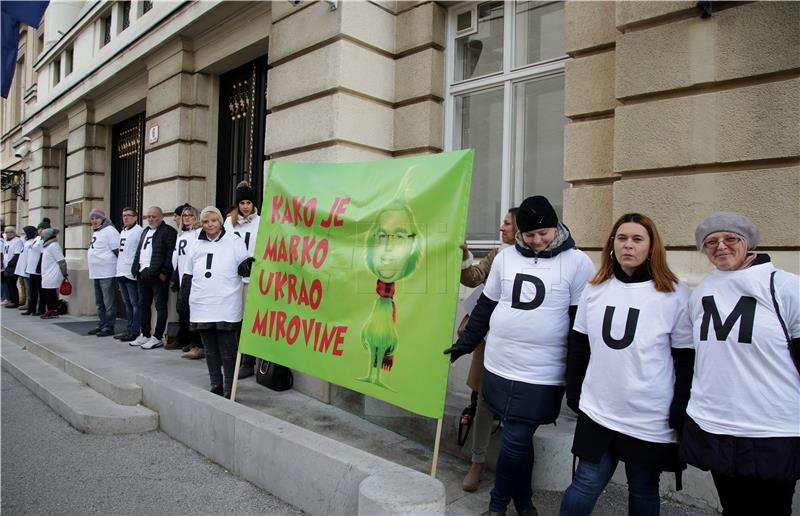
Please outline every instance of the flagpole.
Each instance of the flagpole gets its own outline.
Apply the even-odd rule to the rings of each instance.
[[[435,441],[434,446],[432,466],[431,475],[434,479],[436,476],[439,454],[442,426],[443,418],[439,418],[437,421],[437,427]]]
[[[237,352],[235,367],[233,378],[231,394],[231,400],[235,402],[237,389],[238,379],[238,375],[240,367],[241,360],[242,354]]]

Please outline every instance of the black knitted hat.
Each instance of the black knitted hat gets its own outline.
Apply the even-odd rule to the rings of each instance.
[[[527,198],[522,202],[516,215],[516,222],[518,229],[522,233],[544,228],[555,228],[558,224],[558,217],[554,209],[548,200],[543,196],[533,196]]]
[[[235,196],[235,201],[237,205],[240,201],[248,200],[255,204],[255,195],[254,190],[250,187],[248,183],[243,181],[237,185]]]

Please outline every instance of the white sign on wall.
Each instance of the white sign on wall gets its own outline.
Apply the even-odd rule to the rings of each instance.
[[[148,138],[149,144],[154,144],[158,141],[159,137],[159,126],[158,124],[154,124],[149,128],[148,133]]]

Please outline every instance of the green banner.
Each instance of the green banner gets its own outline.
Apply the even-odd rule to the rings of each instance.
[[[322,164],[270,162],[242,330],[239,351],[284,365],[428,417],[443,417],[449,361],[441,352],[451,344],[458,297],[461,257],[460,244],[464,241],[474,151],[468,150],[420,157],[360,163]]]

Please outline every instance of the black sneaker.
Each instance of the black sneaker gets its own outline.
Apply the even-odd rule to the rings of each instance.
[[[224,392],[223,391],[223,386],[221,385],[214,385],[216,386],[212,386],[209,390],[210,393],[216,394],[220,396],[223,396]]]
[[[97,327],[87,332],[88,335],[95,335],[102,331],[102,328],[98,327]]]
[[[127,332],[120,332],[122,333],[115,334],[113,338],[116,340],[120,340],[125,336],[127,335]]]
[[[18,308],[20,305],[12,303],[5,305],[5,308],[13,309],[14,308]]]
[[[34,313],[33,311],[27,310],[28,311],[21,312],[20,315],[27,316],[33,315]]]
[[[138,338],[138,334],[126,334],[121,337],[118,339],[122,342],[130,342],[135,340]]]
[[[104,329],[100,331],[98,331],[95,335],[98,337],[105,337],[114,335],[114,330],[112,329]]]

